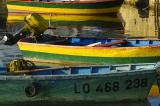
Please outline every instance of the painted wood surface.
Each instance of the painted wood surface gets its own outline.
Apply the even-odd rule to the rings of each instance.
[[[75,1],[69,2],[41,2],[19,1],[8,1],[7,3],[8,9],[25,10],[25,11],[36,12],[47,13],[64,14],[105,14],[116,13],[118,12],[120,7],[123,2],[123,0],[107,0],[109,1],[104,1],[84,2],[73,2]]]
[[[25,42],[22,41],[18,43],[19,47],[23,54],[25,58],[30,59],[41,62],[60,63],[83,63],[88,64],[86,63],[95,64],[109,64],[128,63],[143,63],[148,62],[146,63],[154,62],[158,62],[160,57],[160,47],[158,42],[160,41],[156,40],[128,40],[128,43],[120,45],[116,45],[112,47],[92,47],[86,46],[93,43],[100,42],[103,44],[109,44],[112,42],[120,41],[118,40],[97,39],[95,38],[76,38],[72,37],[65,41],[67,41],[71,43],[69,45],[54,44],[54,41],[50,41],[53,43],[51,44],[46,44],[42,42],[37,44],[38,43],[28,43],[24,41]],[[34,50],[31,48],[35,48]]]
[[[137,69],[133,69],[129,70],[128,69],[125,65],[120,65],[116,69],[116,65],[113,69],[102,74],[101,68],[97,73],[95,73],[89,74],[85,72],[93,71],[94,70],[90,67],[79,68],[80,71],[76,70],[78,68],[74,67],[73,66],[71,70],[66,70],[66,71],[73,72],[73,73],[68,73],[49,75],[13,75],[15,76],[9,75],[4,75],[0,76],[0,82],[4,84],[0,85],[1,94],[0,99],[0,103],[34,102],[38,101],[63,102],[88,102],[86,101],[93,102],[103,102],[112,101],[135,100],[143,100],[147,97],[151,87],[156,77],[155,71],[156,70],[152,67],[141,68],[141,65],[138,66]],[[32,86],[30,85],[34,85],[36,88],[37,93],[33,97],[27,96],[28,92],[26,90],[27,87]],[[61,68],[63,69],[55,69],[55,71],[61,71],[65,72],[65,69],[66,68]],[[81,73],[76,73],[74,72],[79,72]],[[14,95],[14,97],[11,96]]]

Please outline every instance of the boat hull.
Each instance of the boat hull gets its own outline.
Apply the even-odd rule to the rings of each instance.
[[[64,2],[60,3],[38,2],[34,2],[16,1],[8,1],[7,4],[8,9],[22,10],[32,12],[43,13],[47,13],[64,14],[110,14],[114,13],[114,14],[118,12],[120,7],[123,2],[123,0],[107,0],[109,1],[95,2]]]
[[[116,73],[101,75],[88,75],[56,76],[43,76],[45,75],[40,76],[36,75],[37,76],[31,75],[33,76],[0,76],[0,83],[1,81],[0,88],[1,93],[0,99],[0,103],[5,103],[28,102],[42,101],[61,102],[82,102],[86,101],[91,102],[106,102],[113,101],[134,100],[145,100],[148,95],[150,89],[154,81],[156,75],[154,71],[150,71],[146,70],[141,72],[121,73]],[[39,89],[37,95],[33,96],[35,97],[30,97],[26,96],[25,88],[33,84],[33,83],[36,84]]]

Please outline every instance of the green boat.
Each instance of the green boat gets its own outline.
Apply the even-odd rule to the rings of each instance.
[[[2,71],[0,77],[0,92],[1,90],[0,97],[0,103],[13,103],[32,102],[36,102],[40,101],[45,102],[45,101],[56,102],[107,102],[116,101],[133,100],[137,101],[138,100],[142,100],[146,99],[153,83],[156,78],[156,72],[158,72],[157,68],[154,63],[142,64],[123,64],[119,65],[87,66],[72,67],[52,68],[42,68],[29,71],[22,71],[8,72]]]

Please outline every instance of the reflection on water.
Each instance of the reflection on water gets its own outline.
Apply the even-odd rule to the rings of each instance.
[[[116,38],[121,38],[128,37],[126,38],[133,37],[157,37],[158,35],[158,25],[157,27],[158,21],[154,9],[148,10],[150,9],[146,7],[142,8],[136,8],[135,6],[131,6],[126,4],[123,4],[120,9],[119,15],[115,16],[108,16],[104,15],[100,16],[92,15],[93,16],[88,16],[82,15],[84,16],[77,15],[65,15],[45,14],[40,14],[46,19],[47,19],[50,25],[51,29],[46,32],[47,33],[56,35],[67,36],[102,36]],[[9,13],[8,20],[9,32],[14,32],[20,28],[23,22],[24,16],[28,15],[27,14],[23,12],[19,13],[13,12],[13,11]],[[14,24],[16,23],[13,21],[18,21],[19,23]]]
[[[50,29],[46,31],[46,33],[63,36],[96,36],[119,37],[118,35],[123,33],[123,28],[121,20],[116,16],[108,16],[102,15],[104,16],[98,16],[94,15],[90,16],[70,15],[57,15],[45,14],[41,14],[44,18],[48,20],[50,27]],[[13,12],[15,13],[9,13],[8,22],[8,30],[13,33],[19,29],[23,26],[23,20],[25,15],[28,15],[23,13],[18,13],[20,14]],[[15,14],[18,19],[17,21],[15,18]],[[15,23],[14,24],[14,19],[17,22]]]

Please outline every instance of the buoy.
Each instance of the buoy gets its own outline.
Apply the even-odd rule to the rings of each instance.
[[[15,72],[19,71],[28,70],[36,69],[36,65],[32,62],[28,60],[20,59],[16,59],[14,60],[13,60],[8,64],[7,69],[8,72]]]

